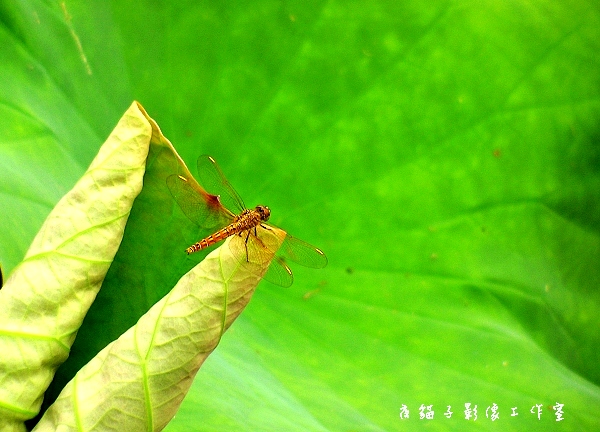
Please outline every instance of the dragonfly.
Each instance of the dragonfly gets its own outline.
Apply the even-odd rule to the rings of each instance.
[[[247,268],[263,268],[265,263],[270,262],[268,269],[262,277],[273,284],[286,287],[293,283],[293,274],[287,262],[291,261],[310,268],[324,268],[327,263],[327,258],[323,251],[282,231],[268,222],[271,212],[268,206],[258,205],[252,209],[248,209],[240,196],[231,185],[214,159],[206,154],[198,158],[197,165],[200,185],[193,177],[179,174],[171,174],[166,180],[169,191],[184,214],[195,224],[205,230],[211,230],[213,233],[185,249],[188,255],[203,250],[231,236],[229,247],[234,256],[240,264],[256,264]],[[278,233],[284,233],[285,237],[279,248],[279,242],[275,238],[282,235]]]

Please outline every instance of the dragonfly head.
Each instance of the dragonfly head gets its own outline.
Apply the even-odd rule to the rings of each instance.
[[[255,211],[258,212],[262,221],[266,221],[269,219],[270,215],[270,210],[267,206],[263,206],[259,205],[257,207],[256,205]]]

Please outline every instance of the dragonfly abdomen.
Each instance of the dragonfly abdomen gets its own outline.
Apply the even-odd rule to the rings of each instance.
[[[187,254],[194,253],[209,247],[225,239],[230,236],[239,234],[255,227],[261,223],[261,216],[254,210],[244,210],[241,214],[234,219],[232,223],[192,245],[186,249]]]

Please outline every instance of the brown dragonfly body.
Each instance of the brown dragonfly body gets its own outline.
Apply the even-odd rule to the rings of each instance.
[[[264,206],[256,206],[255,209],[244,209],[241,214],[235,217],[231,223],[215,233],[210,235],[187,248],[186,251],[188,255],[209,247],[233,235],[241,235],[247,231],[246,240],[247,241],[252,229],[256,229],[263,221],[267,221],[270,216],[270,211],[268,207]]]
[[[267,272],[262,271],[261,276],[273,283],[283,286],[290,286],[293,281],[292,272],[287,263],[291,261],[312,268],[321,268],[326,266],[327,258],[321,250],[286,233],[267,223],[271,213],[268,207],[260,205],[252,209],[246,208],[241,198],[227,180],[213,158],[209,156],[200,156],[197,163],[201,185],[188,173],[184,175],[172,174],[166,180],[168,189],[182,211],[192,222],[204,230],[210,230],[211,234],[186,249],[187,255],[200,251],[230,237],[229,248],[240,263],[247,263],[250,270],[264,268],[265,262],[269,266]],[[273,241],[277,237],[283,233],[283,241]],[[237,210],[238,214],[234,213],[232,209]]]

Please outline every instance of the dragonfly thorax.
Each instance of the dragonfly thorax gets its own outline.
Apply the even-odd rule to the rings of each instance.
[[[259,205],[255,207],[255,211],[260,215],[261,221],[266,221],[269,219],[270,215],[270,210],[267,206],[263,206]]]

